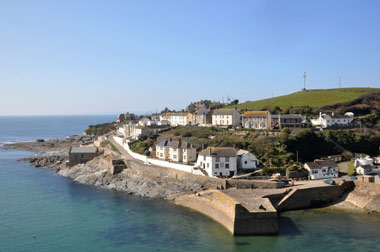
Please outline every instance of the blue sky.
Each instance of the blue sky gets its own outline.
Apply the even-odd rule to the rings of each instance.
[[[307,88],[337,88],[340,75],[343,87],[380,87],[380,1],[350,0],[306,1],[264,0],[260,1],[184,0],[169,1],[165,0],[55,1],[38,1],[0,0],[0,115],[63,114],[100,114],[130,111],[142,113],[168,108],[181,109],[191,102],[203,99],[221,100],[228,96],[242,101],[255,100],[291,93],[300,90],[303,85],[303,71],[307,72]]]

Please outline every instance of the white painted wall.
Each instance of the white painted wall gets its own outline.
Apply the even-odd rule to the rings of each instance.
[[[328,167],[322,167],[322,169],[312,169],[306,164],[304,165],[305,169],[309,171],[309,175],[311,178],[312,179],[321,179],[334,178],[338,177],[338,168],[330,168],[330,170],[329,171]]]
[[[114,140],[124,148],[128,153],[130,155],[134,158],[143,162],[152,164],[168,168],[170,168],[190,173],[195,174],[194,171],[193,166],[186,165],[173,163],[166,161],[147,157],[147,156],[136,153],[131,150],[130,150],[128,142],[123,140],[122,138],[115,136],[113,136]],[[199,175],[204,175],[204,174],[198,171],[196,173]]]
[[[243,169],[255,169],[259,163],[259,161],[252,153],[248,152],[244,154],[239,161],[240,161],[240,167]]]
[[[216,157],[204,156],[199,155],[198,158],[196,165],[204,169],[205,169],[209,176],[215,177],[220,176],[228,176],[230,175],[230,171],[234,171],[235,175],[236,174],[237,168],[237,161],[236,157],[229,157],[229,161],[227,162],[225,157],[219,157],[218,163]],[[228,168],[226,168],[226,163],[230,164]]]
[[[369,165],[374,166],[374,164],[373,159],[369,157],[364,157],[366,158],[356,158],[354,164],[355,164],[355,168],[356,167],[363,165]]]

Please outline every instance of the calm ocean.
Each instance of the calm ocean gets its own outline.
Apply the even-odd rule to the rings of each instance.
[[[223,227],[204,216],[184,208],[176,206],[165,200],[149,199],[79,184],[57,175],[51,169],[31,167],[28,163],[16,161],[21,158],[33,154],[29,152],[0,149],[0,252],[35,251],[152,251],[290,251],[380,251],[380,216],[318,210],[294,211],[281,214],[280,223],[280,232],[279,236],[241,237],[233,237]],[[68,135],[79,134],[89,125],[114,120],[115,116],[45,116],[43,117],[0,117],[0,142],[29,141],[39,138],[61,138]],[[126,214],[126,208],[131,211]]]

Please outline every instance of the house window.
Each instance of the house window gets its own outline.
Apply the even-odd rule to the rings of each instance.
[[[244,164],[247,164],[247,161],[244,161]]]
[[[209,163],[207,163],[207,168],[209,168]]]
[[[229,162],[229,157],[225,157],[225,161],[228,162]]]
[[[219,173],[215,172],[213,173],[216,175]]]
[[[225,165],[225,168],[229,169],[227,168],[229,168],[229,164],[227,162]]]
[[[163,157],[163,153],[160,153],[160,157]]]
[[[206,156],[204,156],[203,158],[204,162],[206,160]]]
[[[173,158],[176,159],[177,157],[177,155],[173,155]]]
[[[216,162],[220,162],[220,158],[218,157],[216,157]]]
[[[219,169],[217,168],[219,168],[219,164],[217,162],[215,165],[215,168]]]

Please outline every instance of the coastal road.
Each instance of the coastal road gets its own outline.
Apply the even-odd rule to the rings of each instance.
[[[119,151],[126,161],[127,160],[134,160],[132,161],[142,164],[146,164],[143,161],[133,158],[126,150],[113,139],[112,135],[108,136],[108,141],[110,141]]]
[[[142,163],[140,160],[135,159],[121,146],[113,139],[112,135],[108,136],[108,141],[112,143],[119,151],[126,160],[130,160],[139,161]]]

